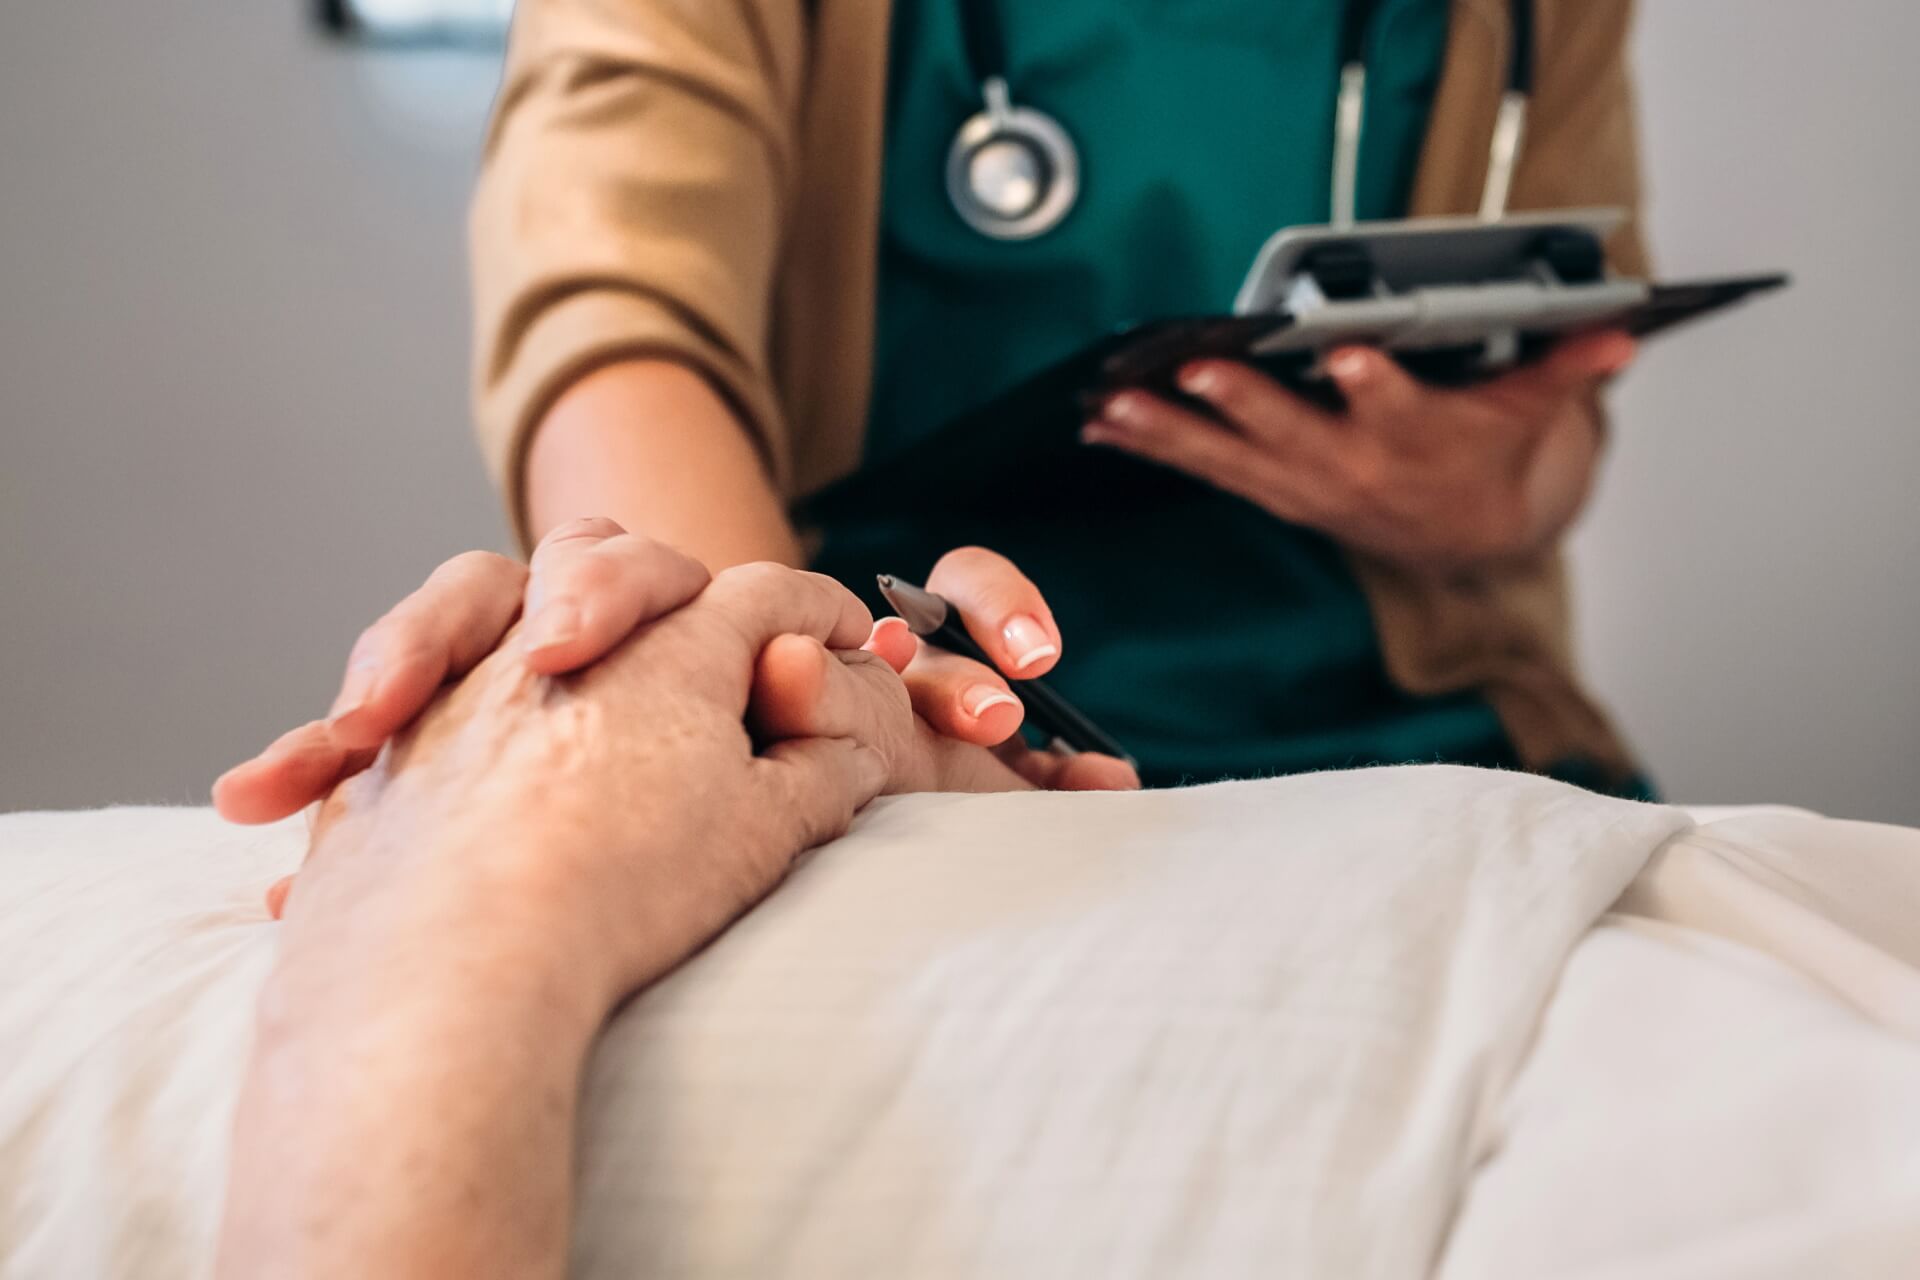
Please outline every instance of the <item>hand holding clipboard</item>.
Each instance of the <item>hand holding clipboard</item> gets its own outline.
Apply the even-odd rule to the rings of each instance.
[[[1469,219],[1426,219],[1338,228],[1291,228],[1276,235],[1259,254],[1238,299],[1239,314],[1161,319],[1127,327],[1057,361],[1015,387],[953,418],[904,451],[877,460],[798,505],[802,522],[828,522],[846,512],[909,518],[937,491],[944,501],[1019,502],[1031,497],[1006,478],[1017,470],[1033,485],[1091,457],[1080,443],[1080,427],[1119,391],[1136,388],[1192,405],[1174,383],[1180,369],[1201,358],[1227,359],[1250,364],[1311,403],[1338,410],[1342,400],[1321,361],[1335,346],[1379,346],[1420,381],[1437,386],[1470,386],[1535,360],[1568,335],[1607,328],[1645,338],[1788,283],[1781,274],[1657,284],[1608,275],[1600,246],[1622,215],[1605,210],[1525,214],[1489,224]]]

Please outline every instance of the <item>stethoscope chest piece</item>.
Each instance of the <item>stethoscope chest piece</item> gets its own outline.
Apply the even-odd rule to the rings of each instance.
[[[995,75],[984,82],[985,109],[968,119],[960,128],[949,151],[946,172],[947,191],[957,213],[976,232],[1001,240],[1024,240],[1042,235],[1060,224],[1074,206],[1079,190],[1079,159],[1074,143],[1059,123],[1041,111],[1012,105],[1005,80]]]

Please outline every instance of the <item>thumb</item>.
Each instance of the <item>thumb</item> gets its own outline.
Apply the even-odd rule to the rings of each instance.
[[[880,752],[848,738],[804,738],[786,740],[767,749],[755,760],[764,812],[769,814],[789,858],[843,835],[857,812],[882,792],[889,778],[889,767]]]

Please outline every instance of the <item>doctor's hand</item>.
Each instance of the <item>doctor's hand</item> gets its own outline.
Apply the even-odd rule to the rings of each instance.
[[[948,551],[932,569],[925,586],[957,607],[973,640],[994,662],[993,668],[924,644],[899,617],[880,618],[864,648],[882,657],[903,679],[917,719],[941,745],[935,754],[944,767],[970,779],[977,776],[964,748],[985,749],[1029,786],[1057,790],[1133,790],[1142,785],[1135,769],[1120,759],[1096,753],[1065,755],[1028,748],[1019,732],[1025,713],[1009,682],[1044,676],[1060,662],[1064,640],[1041,591],[1007,558],[979,546]],[[757,684],[756,710],[776,717],[781,737],[841,736],[842,727],[807,712],[805,699],[810,685],[796,671]],[[908,775],[896,779],[894,790],[938,789]]]
[[[1589,490],[1600,446],[1594,392],[1634,358],[1634,339],[1612,330],[1566,340],[1537,361],[1482,384],[1458,389],[1422,385],[1381,350],[1347,347],[1328,357],[1328,371],[1348,404],[1344,413],[1319,409],[1246,364],[1216,360],[1197,361],[1179,372],[1181,390],[1210,406],[1218,421],[1139,390],[1119,393],[1105,404],[1101,418],[1083,428],[1082,438],[1176,468],[1254,503],[1281,519],[1320,530],[1346,546],[1419,570],[1448,571],[1525,555],[1551,545],[1576,517]]]

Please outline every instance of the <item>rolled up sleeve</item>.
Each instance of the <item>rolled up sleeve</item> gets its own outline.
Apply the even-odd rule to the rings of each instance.
[[[781,486],[790,470],[789,446],[767,359],[771,294],[795,160],[795,120],[805,42],[798,0],[521,0],[472,208],[470,234],[473,291],[475,411],[483,452],[519,534],[525,540],[524,463],[532,433],[558,396],[592,369],[630,357],[678,359],[703,375],[730,401]]]

